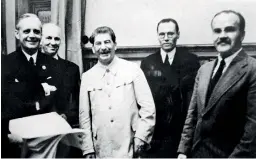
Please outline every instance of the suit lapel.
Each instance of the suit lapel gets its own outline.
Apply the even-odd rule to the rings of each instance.
[[[208,104],[203,113],[203,115],[207,113],[209,110],[213,108],[213,107],[220,98],[238,81],[246,72],[245,66],[247,65],[247,55],[243,52],[245,51],[241,51],[234,59],[229,66],[226,71],[221,77],[215,87],[209,100]]]
[[[200,112],[205,108],[205,106],[207,95],[208,90],[212,74],[214,67],[215,60],[210,62],[209,62],[204,69],[203,71],[202,69],[201,79],[198,88],[201,101],[202,104],[199,106],[202,106],[198,109],[202,110]]]
[[[157,63],[161,64],[159,65],[162,66],[163,65],[162,58],[159,50],[156,54],[156,59],[155,59]]]
[[[18,48],[17,53],[16,59],[17,63],[16,66],[17,64],[17,68],[18,72],[17,75],[23,75],[27,73],[29,69],[28,70],[29,64],[29,63],[26,57],[20,48],[19,50]]]

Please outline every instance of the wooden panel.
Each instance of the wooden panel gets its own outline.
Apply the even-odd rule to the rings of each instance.
[[[119,47],[116,52],[116,56],[135,62],[139,64],[141,60],[149,55],[158,51],[159,50],[159,46],[143,46],[139,47]],[[188,48],[190,52],[196,54],[200,59],[200,63],[202,64],[208,61],[214,60],[217,54],[217,53],[214,46],[210,45],[188,45],[184,46],[182,45],[177,47],[184,47]],[[91,48],[83,48],[83,59],[84,69],[85,71],[92,67],[93,65],[97,63],[97,59],[95,55],[92,53]],[[256,57],[256,44],[244,44],[243,47],[246,52],[251,56]]]
[[[41,23],[46,23],[51,21],[51,0],[29,0],[29,12],[34,13],[38,15],[40,20],[43,22]]]

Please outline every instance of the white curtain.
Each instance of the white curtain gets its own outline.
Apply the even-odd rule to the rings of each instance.
[[[55,23],[61,27],[62,31],[62,42],[58,53],[62,58],[66,59],[75,63],[79,66],[81,74],[83,71],[82,55],[81,40],[81,36],[83,36],[84,35],[85,11],[86,0],[51,0],[51,20],[54,24]]]

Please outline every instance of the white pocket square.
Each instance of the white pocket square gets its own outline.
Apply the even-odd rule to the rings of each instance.
[[[15,78],[15,82],[19,82],[18,79]]]
[[[47,78],[47,79],[51,79],[53,77],[50,76],[48,77]]]

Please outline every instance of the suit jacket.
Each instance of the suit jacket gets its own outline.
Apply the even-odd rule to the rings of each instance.
[[[141,61],[141,67],[145,74],[151,89],[154,99],[156,107],[156,126],[154,135],[153,140],[159,140],[165,142],[161,140],[171,140],[173,146],[172,148],[166,147],[166,151],[169,153],[171,148],[176,153],[179,141],[186,115],[188,106],[191,96],[195,79],[196,73],[200,66],[199,61],[196,55],[190,53],[184,48],[177,48],[172,65],[170,66],[165,66],[162,61],[160,51],[147,57]],[[175,156],[165,156],[168,157],[177,157]],[[156,147],[160,148],[159,146]]]
[[[57,96],[58,100],[56,101],[57,111],[60,115],[64,113],[67,117],[68,122],[73,126],[78,126],[79,122],[78,105],[79,98],[80,80],[80,76],[79,67],[75,64],[72,62],[63,59],[59,57],[59,59],[55,60],[57,69],[58,71],[56,72],[57,76],[57,79],[61,82],[59,87],[57,91]]]
[[[46,97],[41,83],[46,82],[49,84],[57,86],[58,79],[57,81],[53,73],[55,72],[52,59],[46,55],[42,54],[39,50],[37,57],[36,66],[32,66],[28,61],[20,48],[18,50],[8,55],[3,59],[6,61],[2,63],[2,81],[2,106],[1,118],[3,123],[2,128],[5,132],[4,136],[7,136],[8,130],[9,120],[22,117],[43,113],[54,111],[55,103],[55,92],[51,92],[51,95],[47,96]],[[40,110],[37,110],[34,102],[38,101],[40,106]]]
[[[207,106],[206,103],[206,96],[214,66],[214,61],[207,63],[200,68],[197,75],[192,98],[183,130],[182,136],[178,151],[193,157],[201,157],[208,158],[217,157],[221,158],[232,157],[237,157],[241,158],[246,157],[256,157],[256,72],[256,60],[249,56],[242,50],[233,60],[230,65],[221,77],[215,87],[210,97]]]

